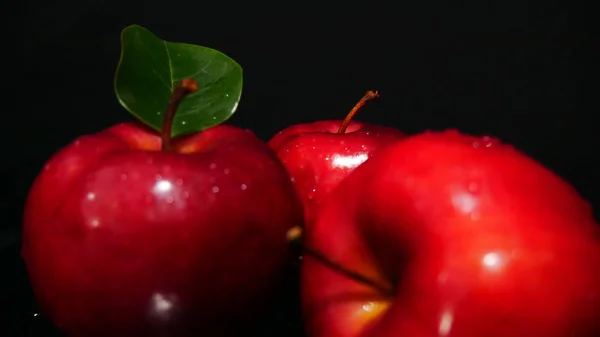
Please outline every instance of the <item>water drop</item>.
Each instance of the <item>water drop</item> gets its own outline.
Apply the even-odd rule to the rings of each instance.
[[[44,170],[49,170],[50,169],[50,165],[48,164],[44,166]]]
[[[75,147],[76,146],[80,145],[80,140],[76,140],[74,143]]]
[[[241,190],[246,190],[247,189],[247,185],[245,184],[241,184],[240,187]]]
[[[147,161],[148,164],[152,164],[153,162],[153,158],[148,158]]]
[[[327,156],[326,158],[325,156],[325,160],[328,161],[330,160],[330,157]]]
[[[295,178],[293,177],[291,177],[290,180],[291,182],[295,182]]]
[[[183,185],[183,180],[181,179],[177,179],[176,182],[177,185],[179,186]]]
[[[213,120],[217,120],[215,119],[218,117],[214,116],[212,118]]]
[[[218,193],[219,191],[219,187],[215,186],[212,187],[212,192],[214,193]]]
[[[223,173],[226,175],[228,175],[230,173],[230,169],[224,169]]]
[[[312,149],[315,150],[316,148],[316,146],[312,146]]]
[[[155,179],[158,180],[162,180],[162,175],[159,174],[155,176]]]
[[[173,197],[167,197],[166,200],[166,202],[170,204],[171,203],[173,203]]]
[[[163,112],[159,111],[158,110],[157,115],[161,115],[162,113]]]
[[[188,191],[183,191],[182,195],[183,197],[183,198],[187,199],[189,196],[190,195]]]
[[[216,168],[216,163],[211,163],[209,166],[209,167],[211,170]]]
[[[94,200],[96,196],[94,192],[88,192],[86,198],[88,199],[86,200],[92,201]]]
[[[184,125],[186,124],[186,121],[181,121],[181,124]]]
[[[375,304],[372,302],[368,302],[364,304],[363,303],[362,308],[363,310],[369,312],[373,311],[374,307],[375,309]]]
[[[124,173],[120,175],[121,180],[123,181],[127,180],[127,174],[124,174]]]
[[[472,144],[473,148],[477,148],[475,149],[479,148],[479,141],[474,141]]]

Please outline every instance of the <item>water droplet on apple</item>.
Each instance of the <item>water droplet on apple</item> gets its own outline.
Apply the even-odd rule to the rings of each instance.
[[[178,179],[177,178],[176,183],[178,186],[182,186],[183,185],[183,181],[182,179]]]
[[[153,158],[148,158],[147,161],[148,164],[152,164],[153,162]]]
[[[99,225],[99,219],[95,218],[90,221],[90,226],[94,228],[98,227]]]
[[[161,115],[162,113],[163,112],[159,111],[158,110],[157,115]]]
[[[166,198],[166,202],[169,204],[173,203],[174,200],[172,196],[171,198],[170,196]]]
[[[330,157],[327,156],[326,158],[325,156],[325,160],[328,161],[330,160]]]
[[[186,121],[181,121],[181,124],[184,125],[186,124]]]
[[[362,309],[365,311],[370,312],[374,309],[375,305],[376,304],[372,302],[368,302],[362,305]]]
[[[226,169],[228,168],[224,169],[223,173],[226,175],[228,175],[230,173],[230,169]]]
[[[123,181],[127,180],[128,176],[127,178],[127,174],[124,174],[124,173],[120,175],[121,180]]]
[[[316,146],[312,146],[312,149],[315,150],[316,148]]]
[[[74,143],[75,147],[76,146],[80,145],[80,140],[75,140]]]
[[[182,194],[183,198],[187,199],[189,197],[190,193],[187,191],[183,191]]]
[[[87,200],[92,201],[94,200],[96,196],[94,192],[88,192],[86,196]]]
[[[214,193],[218,193],[219,191],[219,187],[215,186],[212,187],[212,192]]]
[[[295,178],[293,177],[291,177],[290,180],[291,182],[295,182]]]
[[[246,190],[247,189],[247,185],[245,184],[241,184],[240,187],[241,190]]]
[[[210,169],[212,170],[216,168],[216,163],[211,163],[209,166]]]
[[[365,145],[361,145],[361,148],[364,150],[366,150],[366,146]]]
[[[49,170],[50,169],[50,165],[48,164],[44,166],[44,170]]]
[[[472,143],[473,148],[477,148],[475,149],[479,148],[480,142],[479,144],[479,140],[478,142],[477,140]]]
[[[216,116],[213,116],[212,119],[215,120],[216,120]]]
[[[162,180],[162,175],[159,174],[155,176],[155,179],[158,180]]]

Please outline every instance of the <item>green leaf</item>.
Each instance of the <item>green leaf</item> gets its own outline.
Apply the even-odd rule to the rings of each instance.
[[[172,126],[172,137],[197,132],[219,124],[231,117],[237,108],[241,95],[243,78],[241,65],[217,50],[195,45],[163,41],[148,30],[138,25],[131,25],[122,30],[121,37],[121,55],[114,81],[115,92],[120,103],[123,107],[143,122],[160,132],[163,122],[163,116],[175,83],[185,78],[193,78],[198,84],[199,90],[183,99],[177,111]]]

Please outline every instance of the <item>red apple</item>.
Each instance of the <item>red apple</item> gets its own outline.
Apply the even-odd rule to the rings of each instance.
[[[302,222],[302,208],[285,169],[270,148],[250,132],[223,124],[167,143],[169,139],[141,125],[127,123],[114,126],[97,134],[82,136],[61,150],[50,159],[32,187],[25,209],[22,252],[36,296],[44,312],[71,337],[202,336],[236,336],[247,328],[277,284],[291,255],[284,238],[287,228]]]
[[[530,337],[591,337],[600,335],[600,230],[592,215],[590,207],[567,182],[517,150],[490,137],[480,138],[447,131],[425,133],[408,137],[384,149],[349,175],[332,194],[319,213],[312,229],[305,232],[304,245],[333,262],[361,275],[364,281],[305,255],[302,268],[303,307],[308,337]]]
[[[330,192],[351,172],[369,158],[378,149],[403,137],[403,133],[396,129],[377,125],[352,121],[353,117],[366,102],[379,96],[377,92],[368,91],[347,116],[345,120],[328,120],[291,126],[277,133],[268,143],[276,152],[280,159],[287,169],[304,205],[306,223],[311,224],[316,210]]]

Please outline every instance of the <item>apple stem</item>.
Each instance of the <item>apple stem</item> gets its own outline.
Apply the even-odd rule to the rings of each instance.
[[[171,142],[172,124],[177,110],[182,100],[188,95],[197,91],[199,89],[196,81],[190,78],[186,78],[176,84],[170,97],[169,102],[165,111],[162,129],[161,138],[162,145],[160,149],[164,152],[171,151]]]
[[[379,97],[378,91],[369,90],[365,94],[356,104],[351,110],[345,118],[342,123],[337,133],[340,134],[344,134],[352,119],[357,113],[359,109],[363,107],[367,102],[376,98]]]
[[[303,231],[301,227],[297,226],[290,229],[287,233],[287,238],[288,242],[295,244],[302,248],[305,254],[311,257],[335,271],[348,277],[358,282],[376,289],[389,297],[394,297],[395,291],[389,287],[378,282],[360,273],[350,269],[341,264],[330,259],[320,252],[304,244],[303,240]]]

